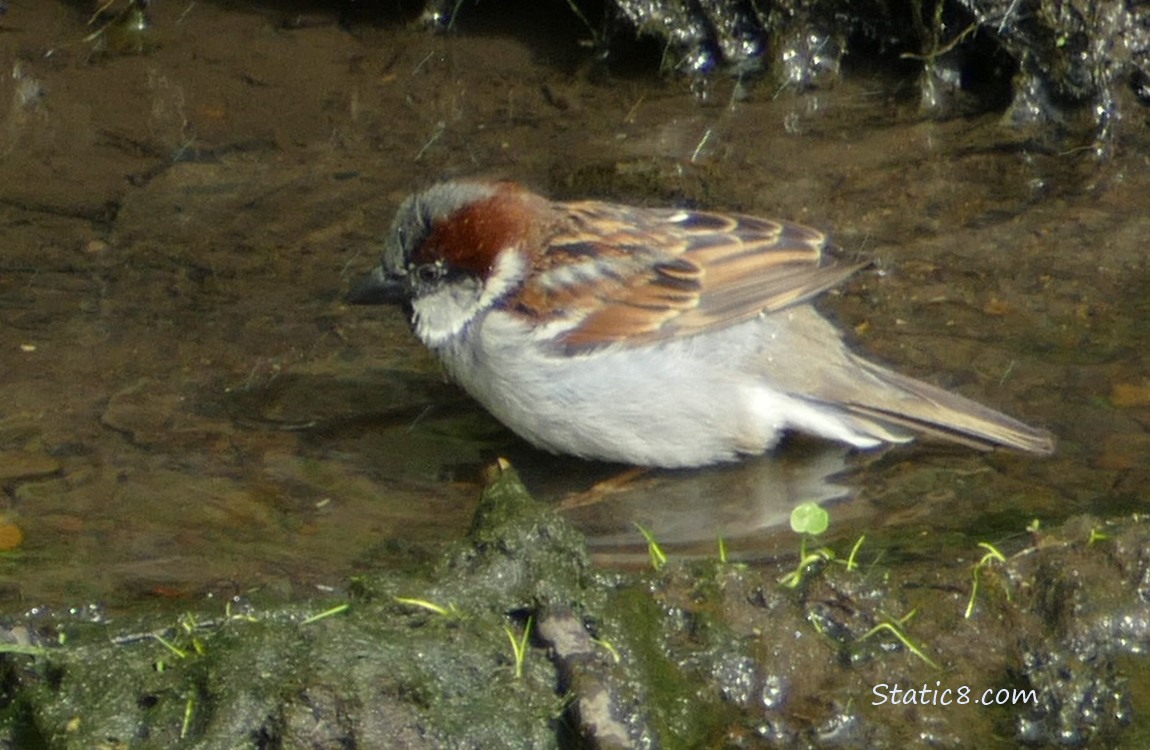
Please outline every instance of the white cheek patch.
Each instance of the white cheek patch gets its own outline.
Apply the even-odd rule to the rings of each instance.
[[[482,293],[478,301],[477,309],[484,309],[492,305],[506,294],[519,286],[527,273],[527,263],[518,249],[509,248],[500,252],[495,264],[483,286]]]
[[[461,332],[482,308],[480,301],[480,288],[477,282],[469,280],[443,285],[438,289],[413,301],[415,334],[429,347],[434,348],[444,345],[450,339]]]
[[[460,334],[469,323],[479,315],[493,306],[497,301],[520,285],[527,271],[527,265],[520,252],[509,248],[500,253],[492,270],[485,283],[470,277],[443,283],[436,289],[419,297],[412,302],[416,335],[428,346],[434,348],[441,347]]]

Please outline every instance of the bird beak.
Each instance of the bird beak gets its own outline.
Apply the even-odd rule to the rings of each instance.
[[[411,297],[410,288],[407,282],[406,276],[388,274],[381,266],[377,266],[371,273],[353,284],[345,300],[351,304],[371,305],[386,304],[401,304],[409,302]]]

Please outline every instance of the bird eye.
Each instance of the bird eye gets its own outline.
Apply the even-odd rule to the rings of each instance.
[[[429,284],[436,282],[444,276],[444,269],[441,263],[430,263],[417,266],[414,270],[415,277],[420,283]]]

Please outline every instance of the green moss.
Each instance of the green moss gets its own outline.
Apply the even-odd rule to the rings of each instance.
[[[628,673],[622,681],[634,701],[643,707],[644,719],[669,750],[718,746],[725,731],[735,719],[734,707],[723,702],[712,688],[712,681],[688,662],[681,660],[683,654],[695,653],[707,645],[695,642],[688,648],[683,641],[693,640],[697,624],[670,612],[641,584],[613,590],[604,609],[609,615],[602,624],[602,631],[619,651],[628,667]]]

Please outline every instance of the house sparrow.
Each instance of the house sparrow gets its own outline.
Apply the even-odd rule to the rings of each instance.
[[[864,264],[843,264],[828,255],[825,235],[799,224],[740,215],[676,209],[640,208],[596,201],[554,202],[510,182],[451,181],[435,185],[404,200],[386,239],[381,266],[354,288],[348,300],[355,303],[409,303],[415,335],[441,359],[451,377],[507,426],[534,445],[556,453],[646,466],[695,467],[762,453],[774,446],[784,431],[795,430],[869,449],[924,433],[980,448],[1003,446],[1043,455],[1053,451],[1052,435],[972,401],[866,361],[846,348],[839,332],[808,303],[815,295],[840,283]]]

